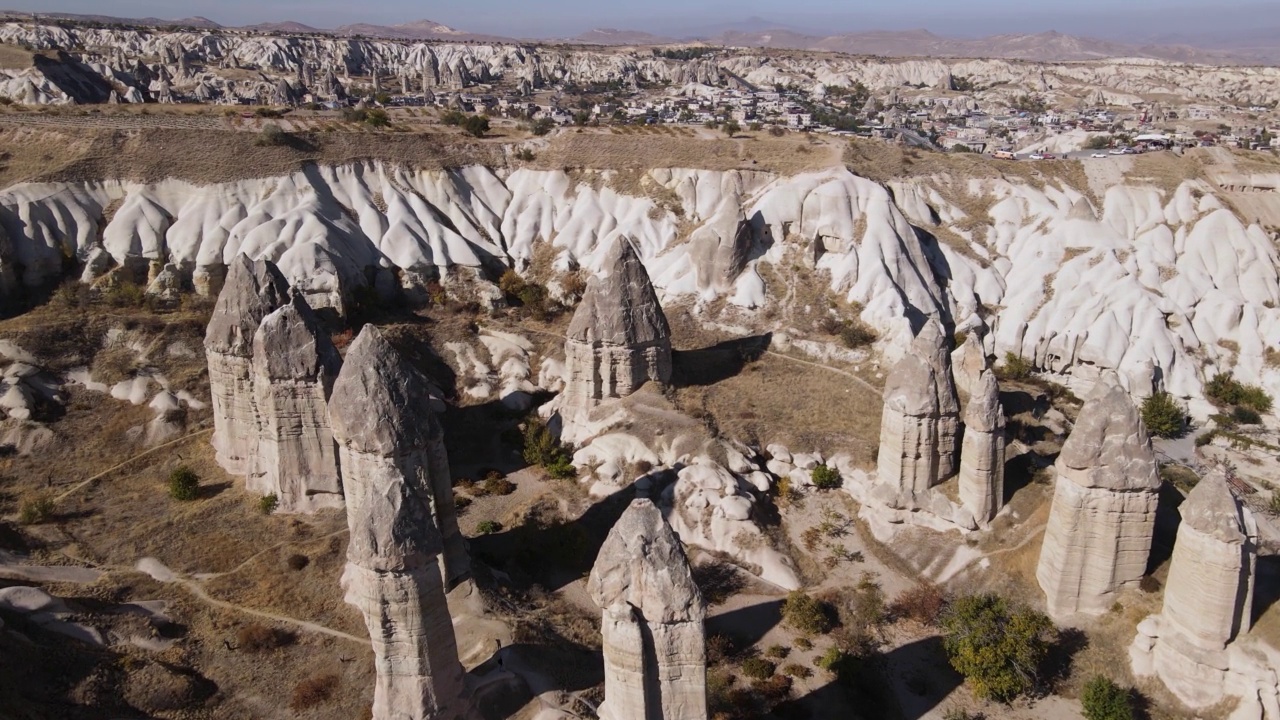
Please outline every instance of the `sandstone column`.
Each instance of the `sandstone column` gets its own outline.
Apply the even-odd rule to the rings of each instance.
[[[1005,420],[999,397],[998,383],[993,372],[985,369],[980,375],[966,409],[959,478],[959,492],[962,503],[971,511],[980,526],[985,526],[996,516],[1002,505],[1005,456]]]
[[[566,346],[566,385],[563,404],[565,408],[588,409],[603,399],[626,397],[648,381],[667,383],[671,373],[670,330],[649,276],[629,239],[620,236],[610,250],[605,263],[607,276],[592,277],[570,324]]]
[[[314,313],[298,293],[293,293],[288,303],[265,318],[255,334],[253,348],[254,387],[259,420],[258,444],[247,481],[248,489],[261,495],[276,494],[281,512],[312,512],[318,509],[341,507],[343,503],[336,448],[330,428],[327,407],[328,397],[341,366],[341,359]]]
[[[258,426],[251,362],[253,339],[261,320],[287,301],[288,284],[273,264],[264,260],[252,261],[242,253],[233,259],[206,332],[205,347],[208,362],[214,429],[212,440],[219,464],[230,474],[243,475],[249,470],[250,459],[255,451]]]
[[[648,499],[635,499],[617,522],[602,547],[587,584],[594,602],[602,608],[602,628],[605,669],[605,698],[598,711],[600,720],[705,720],[708,716],[706,697],[706,662],[704,633],[705,605],[693,578],[682,545],[655,505]]]
[[[913,341],[907,353],[891,371],[885,386],[878,468],[879,478],[903,492],[916,493],[924,491],[955,474],[956,447],[959,431],[959,403],[951,368],[950,356],[939,325],[930,319]]]
[[[329,410],[334,435],[339,444],[350,536],[348,560],[342,579],[346,601],[363,612],[374,649],[377,675],[373,708],[373,720],[473,718],[475,713],[467,692],[446,597],[440,555],[445,552],[445,540],[437,524],[440,512],[430,472],[431,415],[427,408],[426,383],[383,338],[375,326],[367,325],[351,346],[333,389]]]
[[[1037,579],[1047,596],[1049,613],[1057,618],[1077,612],[1100,614],[1110,608],[1119,589],[1138,582],[1146,571],[1160,484],[1150,439],[1133,402],[1122,388],[1113,385],[1107,392],[1087,402],[1056,462],[1056,488],[1037,571]]]

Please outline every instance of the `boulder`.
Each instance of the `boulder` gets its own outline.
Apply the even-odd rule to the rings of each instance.
[[[1050,615],[1058,618],[1078,612],[1101,614],[1109,609],[1120,589],[1137,583],[1146,572],[1160,484],[1152,444],[1135,405],[1122,388],[1117,385],[1087,401],[1055,465],[1056,487],[1037,571],[1038,582],[1046,593]]]
[[[704,635],[705,605],[680,542],[656,505],[645,497],[634,500],[615,524],[601,548],[588,581],[588,592],[602,611],[602,639],[605,668],[605,698],[597,713],[600,720],[648,720],[655,718],[702,720],[708,717],[706,695],[706,657]]]
[[[341,359],[317,317],[300,295],[294,293],[288,303],[264,318],[255,335],[253,349],[253,383],[259,420],[257,446],[247,480],[247,490],[264,496],[274,494],[278,499],[277,509],[282,512],[312,512],[322,508],[342,506],[342,490],[335,445],[328,418],[327,401],[341,366]]]

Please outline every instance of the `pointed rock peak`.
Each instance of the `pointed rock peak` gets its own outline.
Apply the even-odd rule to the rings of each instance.
[[[912,341],[912,350],[932,356],[940,350],[947,350],[947,346],[941,326],[936,319],[929,318]]]
[[[205,337],[206,350],[248,356],[251,351],[254,334],[263,318],[286,303],[289,285],[274,264],[266,260],[251,261],[245,254],[239,254],[230,262],[226,280],[217,300]]]
[[[655,504],[646,497],[634,500],[615,524],[601,548],[588,581],[588,590],[596,604],[603,609],[622,604],[633,606],[651,623],[666,623],[700,620],[705,616],[705,607],[680,541]]]
[[[936,373],[928,359],[912,352],[906,355],[895,365],[887,378],[883,398],[886,405],[905,415],[916,417],[934,416],[940,413],[936,389]]]
[[[644,345],[668,339],[670,330],[650,278],[630,239],[620,235],[606,256],[605,267],[608,275],[592,277],[583,298],[571,322],[568,334],[569,339],[581,342],[599,342],[612,345],[629,346]]]
[[[1182,521],[1199,532],[1230,544],[1242,544],[1247,540],[1248,526],[1244,517],[1245,510],[1231,491],[1225,476],[1216,470],[1209,473],[1197,483],[1179,508]]]
[[[1004,426],[1003,409],[1000,402],[998,382],[994,373],[986,369],[981,374],[966,409],[965,418],[965,428],[980,432],[994,432]]]
[[[1078,220],[1097,221],[1097,216],[1092,206],[1086,198],[1082,197],[1073,203],[1068,216],[1069,219]]]
[[[329,413],[334,436],[342,444],[359,452],[389,457],[408,453],[427,446],[431,439],[430,390],[427,380],[395,350],[376,326],[367,323],[349,348],[334,386],[329,403]]]
[[[1085,404],[1061,452],[1058,462],[1062,467],[1081,472],[1068,473],[1071,480],[1083,486],[1120,491],[1156,491],[1160,485],[1152,445],[1137,408],[1126,391],[1118,385],[1112,385],[1105,391],[1097,394]]]
[[[265,317],[254,338],[254,360],[259,372],[272,379],[315,379],[324,372],[331,378],[336,375],[342,361],[322,324],[300,293],[291,290],[289,302]]]

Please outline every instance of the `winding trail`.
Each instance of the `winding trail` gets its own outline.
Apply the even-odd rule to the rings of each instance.
[[[55,502],[60,502],[76,492],[137,460],[150,455],[161,450],[213,432],[213,428],[208,428],[184,436],[141,452],[108,469],[101,472],[81,482],[55,497]]]
[[[211,597],[200,583],[186,578],[176,578],[173,582],[185,588],[201,601],[218,608],[235,611],[294,626],[300,629],[315,633],[323,634],[357,643],[364,647],[369,646],[369,639],[358,637],[312,622],[270,612],[251,608],[224,601]]]

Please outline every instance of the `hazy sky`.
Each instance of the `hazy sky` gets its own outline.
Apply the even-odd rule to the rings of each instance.
[[[598,0],[488,0],[416,2],[409,0],[383,0],[377,3],[358,3],[347,0],[127,0],[38,0],[4,4],[19,10],[172,18],[201,15],[228,26],[291,19],[321,28],[356,22],[388,24],[426,18],[468,31],[519,37],[567,37],[595,27],[615,27],[682,36],[713,30],[754,17],[766,19],[766,26],[783,26],[818,34],[880,29],[926,28],[939,34],[976,36],[1004,32],[1036,32],[1050,30],[1140,42],[1175,33],[1193,36],[1277,25],[1277,2],[1157,0],[1071,0],[1067,2],[1035,3],[1024,0],[972,0],[962,6],[951,0],[899,0],[895,2],[856,0],[705,0],[645,0],[633,3],[602,2]]]

